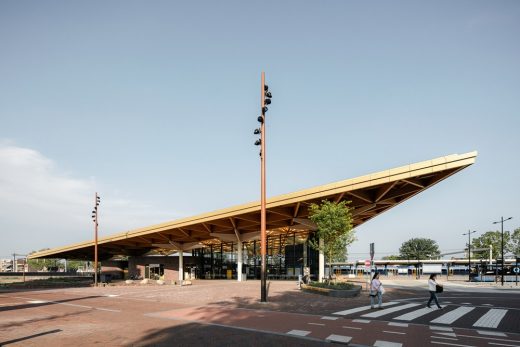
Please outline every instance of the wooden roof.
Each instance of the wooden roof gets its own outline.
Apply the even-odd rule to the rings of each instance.
[[[269,231],[281,230],[288,232],[299,230],[312,229],[312,223],[308,219],[308,206],[312,203],[318,203],[325,199],[338,202],[344,200],[350,201],[353,208],[354,226],[360,225],[474,163],[477,155],[475,151],[459,155],[455,154],[358,177],[274,197],[267,199],[267,227]],[[99,239],[98,244],[99,259],[105,259],[118,255],[141,255],[155,249],[193,249],[213,240],[230,241],[239,237],[244,241],[258,238],[260,233],[260,202],[256,201],[232,207],[120,233]],[[93,259],[94,240],[38,252],[33,254],[28,258],[48,258]]]

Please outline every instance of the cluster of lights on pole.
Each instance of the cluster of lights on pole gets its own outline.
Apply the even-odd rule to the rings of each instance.
[[[97,214],[98,207],[100,204],[100,197],[96,195],[96,203],[94,208],[92,212],[92,219],[95,224],[98,225]]]
[[[260,126],[264,125],[266,112],[268,111],[268,109],[267,105],[270,105],[271,103],[272,94],[269,90],[268,85],[264,85],[264,105],[261,110],[261,114],[257,119],[260,124]],[[255,135],[261,135],[262,131],[261,127],[255,129],[254,132]],[[261,138],[256,140],[254,144],[257,146],[261,146],[262,142]],[[262,155],[262,151],[260,149],[260,156]]]
[[[97,288],[98,282],[98,228],[98,207],[100,204],[100,198],[96,191],[95,198],[95,204],[94,208],[92,212],[92,219],[94,223],[94,277],[94,284]]]

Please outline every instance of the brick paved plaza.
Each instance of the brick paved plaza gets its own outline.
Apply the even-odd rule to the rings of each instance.
[[[496,343],[507,341],[519,342],[517,321],[499,326],[511,332],[506,333],[492,329],[469,330],[460,325],[433,326],[425,322],[418,324],[397,323],[375,318],[370,320],[347,315],[346,311],[369,313],[375,317],[386,313],[367,310],[368,300],[365,290],[356,298],[344,299],[300,292],[294,281],[269,281],[268,303],[260,303],[260,281],[253,281],[199,280],[188,286],[124,284],[96,288],[90,287],[37,290],[17,290],[1,289],[0,294],[0,346],[88,346],[97,344],[105,346],[168,346],[172,345],[209,346],[318,346],[334,342],[370,346],[433,346],[442,339],[455,338],[441,335],[460,336],[473,342],[467,346],[487,346],[489,341],[480,340],[487,337]],[[414,306],[411,310],[421,307],[424,294],[421,281],[402,281],[409,285],[396,287],[389,285],[384,298],[391,312]],[[506,305],[511,297],[517,301],[517,291],[511,288],[499,295],[505,298],[496,305]],[[454,291],[451,295],[453,306],[457,295],[461,295],[460,300],[468,301],[467,293]],[[484,301],[473,303],[477,307],[489,309]],[[508,313],[513,320],[519,317]],[[453,312],[462,309],[457,305]],[[480,297],[484,299],[486,294],[482,293]],[[455,290],[459,284],[453,283]],[[490,336],[477,334],[495,334]]]

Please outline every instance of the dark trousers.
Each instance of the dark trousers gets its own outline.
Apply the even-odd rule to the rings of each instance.
[[[441,308],[441,306],[440,306],[437,298],[436,293],[435,291],[430,291],[430,298],[427,304],[427,306],[431,306],[430,305],[432,301],[433,300],[434,300],[436,305],[437,305],[438,308]]]

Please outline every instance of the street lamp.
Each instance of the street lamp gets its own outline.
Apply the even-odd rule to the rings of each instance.
[[[95,206],[92,212],[92,219],[94,223],[95,229],[95,236],[94,257],[94,283],[97,288],[98,280],[97,268],[98,266],[98,218],[99,216],[98,211],[98,207],[100,204],[100,198],[96,191],[95,196]]]
[[[461,234],[464,235],[468,235],[468,262],[469,282],[471,282],[471,234],[477,232],[475,231],[468,230],[468,232],[466,233]]]
[[[265,83],[265,73],[261,72],[261,114],[257,119],[261,127],[254,130],[254,134],[256,135],[260,134],[260,139],[255,140],[255,145],[260,147],[261,173],[261,302],[267,302],[266,279],[266,156],[265,129],[266,113],[268,109],[267,105],[271,104],[272,95],[268,87]]]
[[[500,221],[493,222],[493,224],[501,223],[501,244],[502,260],[501,271],[502,269],[501,282],[502,287],[504,284],[504,241],[503,224],[505,221],[513,219],[510,217],[506,219],[505,220],[502,216]]]

